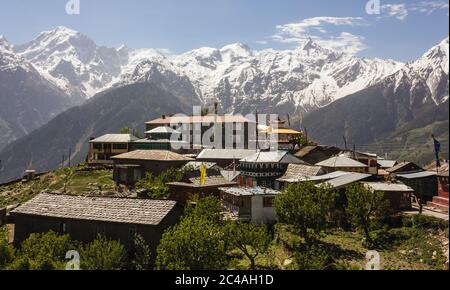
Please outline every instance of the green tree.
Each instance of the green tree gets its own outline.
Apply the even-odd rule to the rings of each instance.
[[[151,268],[151,251],[150,247],[145,241],[142,236],[138,235],[135,235],[134,242],[134,257],[132,261],[132,265],[134,270],[150,270]]]
[[[250,263],[250,269],[255,271],[256,267],[256,259],[259,255],[268,251],[272,239],[265,225],[258,225],[251,223],[246,223],[238,221],[239,222],[231,222],[227,224],[225,232],[230,245],[238,249],[246,256]]]
[[[27,269],[32,270],[58,270],[65,269],[66,260],[65,256],[68,251],[74,249],[75,245],[68,235],[59,235],[52,231],[42,234],[31,234],[29,238],[22,242],[20,250],[16,259],[12,265],[10,265],[10,269],[19,270],[23,270]]]
[[[305,182],[290,185],[285,191],[276,198],[274,204],[278,218],[280,222],[292,225],[305,240],[308,243],[315,239],[328,225],[328,219],[331,209],[335,202],[336,194],[329,186],[325,185],[318,187],[313,182]]]
[[[119,130],[120,135],[121,134],[132,134],[133,132],[133,128],[132,130],[129,126],[125,126],[123,127]]]
[[[140,189],[144,189],[148,191],[148,196],[153,199],[163,199],[168,197],[169,193],[169,188],[166,184],[172,182],[177,182],[181,181],[184,175],[184,171],[182,170],[170,169],[156,176],[148,172],[144,178],[139,180],[136,184],[136,188]]]
[[[353,184],[347,188],[346,193],[347,202],[348,204],[346,210],[349,216],[351,217],[353,224],[364,232],[365,238],[369,246],[373,246],[373,240],[370,233],[372,226],[384,217],[388,206],[388,202],[385,198],[383,192],[374,192],[360,184]]]
[[[182,220],[179,224],[165,232],[157,249],[157,255],[156,268],[162,270],[216,270],[225,269],[227,262],[225,237],[223,228],[215,223],[206,219],[193,216],[188,216]]]
[[[15,254],[14,248],[10,245],[8,243],[7,233],[6,229],[0,228],[0,270],[7,268],[8,265],[13,262]]]
[[[126,253],[123,245],[119,242],[110,240],[102,236],[98,236],[96,240],[89,244],[85,245],[81,248],[80,255],[80,265],[81,269],[86,270],[120,270],[124,268],[125,262]]]
[[[215,197],[210,196],[203,198],[199,198],[198,196],[194,196],[190,201],[186,209],[185,216],[192,216],[198,219],[202,218],[210,221],[217,224],[223,224],[223,208],[219,199]]]

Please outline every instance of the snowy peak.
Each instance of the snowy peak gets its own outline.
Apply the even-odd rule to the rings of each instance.
[[[246,58],[252,56],[252,52],[250,48],[246,45],[241,43],[234,43],[236,44],[227,45],[220,49],[220,53],[221,53],[223,57],[227,57],[230,61],[235,61],[239,59]]]
[[[12,50],[12,46],[3,35],[0,35],[0,51],[2,50],[6,51],[10,51]]]
[[[32,62],[48,79],[71,95],[83,98],[91,97],[96,93],[105,89],[121,75],[121,66],[128,62],[128,57],[127,52],[119,51],[114,48],[99,46],[90,38],[78,32],[66,27],[61,26],[49,31],[42,32],[34,41],[15,47],[15,50],[18,54]]]
[[[436,68],[440,66],[444,72],[449,72],[449,39],[448,37],[432,48],[423,55],[421,59],[417,60],[413,65],[417,70],[424,67],[430,67]]]
[[[448,37],[429,50],[419,59],[406,65],[396,74],[390,78],[388,78],[388,83],[393,77],[395,82],[395,91],[402,90],[409,87],[410,99],[411,97],[410,104],[420,104],[433,103],[437,105],[444,103],[449,97],[449,91],[448,89],[449,81],[448,77],[449,73],[449,41]]]

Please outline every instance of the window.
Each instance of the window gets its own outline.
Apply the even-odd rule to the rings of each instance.
[[[127,144],[113,144],[113,149],[116,150],[127,150],[128,146],[127,148]]]
[[[102,151],[103,149],[103,148],[102,144],[96,143],[93,144],[93,149],[95,150]]]
[[[263,199],[263,207],[266,208],[272,208],[273,206],[274,198],[272,197],[267,197]]]

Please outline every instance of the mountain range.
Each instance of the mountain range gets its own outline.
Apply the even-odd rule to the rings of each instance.
[[[434,128],[448,121],[443,112],[448,105],[448,38],[433,48],[417,61],[405,64],[391,60],[361,58],[323,48],[310,39],[294,50],[278,51],[274,50],[252,51],[248,46],[238,43],[219,48],[201,48],[179,55],[165,55],[160,50],[148,49],[133,50],[123,45],[117,49],[100,46],[83,34],[64,27],[60,27],[44,32],[31,42],[14,46],[4,41],[0,48],[0,87],[9,87],[0,91],[0,104],[13,104],[7,111],[13,116],[28,106],[33,113],[48,116],[45,120],[26,119],[34,124],[21,124],[27,131],[8,130],[8,144],[0,154],[4,171],[0,171],[0,181],[20,176],[23,170],[31,167],[41,170],[54,169],[61,161],[61,153],[73,147],[77,161],[83,159],[88,138],[115,131],[126,124],[140,129],[146,120],[164,113],[192,111],[192,105],[219,103],[222,111],[228,113],[249,113],[257,110],[264,113],[292,114],[295,124],[302,124],[318,142],[326,144],[335,144],[345,136],[349,141],[367,146],[381,146],[382,142],[391,144],[388,138],[409,139],[401,135],[409,130],[423,134],[422,128]],[[23,96],[16,93],[31,75],[43,82],[45,89],[39,88],[53,105],[29,106],[27,99],[45,104],[30,87]],[[1,77],[15,63],[28,68],[27,73],[18,77],[15,83]],[[5,119],[3,111],[0,117],[0,133],[7,132],[3,128],[15,122],[14,118]],[[76,106],[44,125],[57,114],[72,106]],[[46,89],[57,93],[54,100]]]
[[[424,163],[432,160],[434,152],[433,143],[431,138],[433,134],[441,140],[444,156],[448,158],[449,87],[449,39],[447,38],[432,48],[416,61],[407,64],[400,70],[394,74],[387,77],[377,84],[337,101],[330,105],[310,113],[304,120],[303,125],[311,130],[311,136],[326,144],[336,144],[343,145],[344,136],[349,146],[354,144],[361,149],[378,153],[390,152],[393,158],[409,158]]]
[[[185,78],[185,87],[189,81],[202,103],[220,102],[222,108],[228,112],[251,112],[257,109],[264,110],[268,104],[283,113],[293,113],[298,110],[307,112],[329,104],[334,101],[376,83],[385,77],[399,70],[404,64],[390,60],[365,59],[325,49],[310,39],[296,50],[278,51],[273,50],[253,51],[247,46],[239,43],[228,45],[219,49],[205,47],[179,55],[165,55],[158,50],[148,49],[132,50],[123,45],[117,49],[99,46],[87,36],[65,27],[58,27],[54,30],[42,32],[37,38],[26,44],[14,46],[15,53],[31,62],[51,81],[72,96],[83,100],[109,88],[149,80],[149,76],[159,73],[169,73],[178,78]]]
[[[4,37],[0,36],[0,141],[0,150],[9,143],[19,138],[24,136],[43,125],[62,112],[78,102],[66,94],[41,74],[30,62],[13,52],[12,46]]]

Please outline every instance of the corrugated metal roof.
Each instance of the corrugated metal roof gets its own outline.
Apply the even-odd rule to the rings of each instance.
[[[100,137],[90,141],[90,143],[129,143],[129,142],[138,140],[138,138],[130,134],[107,134]]]
[[[371,177],[371,175],[369,174],[355,173],[350,173],[330,180],[325,183],[327,183],[333,187],[334,189],[338,189],[359,181],[361,181],[367,178]]]
[[[360,162],[344,156],[336,156],[316,164],[316,166],[320,166],[330,168],[367,168],[368,166]]]
[[[265,195],[277,195],[281,193],[280,191],[272,190],[272,189],[256,187],[254,188],[234,187],[230,187],[228,188],[219,188],[220,191],[230,194],[238,196],[244,196]]]
[[[138,151],[133,151],[115,156],[110,159],[117,160],[124,159],[135,160],[139,160],[162,161],[193,161],[193,159],[184,156],[170,151],[160,150],[136,150]]]
[[[109,198],[89,197],[49,194],[44,193],[37,196],[11,212],[14,214],[20,214],[70,219],[118,223],[152,225],[158,225],[172,209],[176,206],[176,202],[165,200],[136,199],[118,198]]]
[[[308,164],[286,151],[262,151],[242,159],[241,158],[240,162],[255,163],[269,163],[298,164]]]
[[[408,186],[402,183],[395,183],[375,182],[364,182],[363,184],[369,188],[374,191],[391,192],[413,192],[414,190]]]
[[[415,173],[409,174],[397,174],[396,176],[401,178],[410,179],[416,179],[429,177],[434,176],[436,176],[436,172],[424,171],[422,172]]]
[[[210,159],[215,160],[226,159],[233,160],[231,159],[240,160],[251,155],[255,154],[255,150],[237,149],[204,149],[196,158],[200,160],[205,159]]]
[[[180,134],[182,133],[178,131],[166,126],[160,126],[162,127],[158,127],[149,131],[145,132],[147,134]]]

